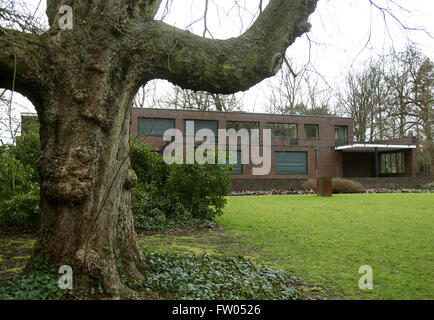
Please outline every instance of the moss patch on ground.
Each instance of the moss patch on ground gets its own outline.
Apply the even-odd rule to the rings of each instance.
[[[241,243],[241,237],[234,235],[228,235],[220,226],[212,229],[197,229],[185,231],[180,230],[167,232],[156,232],[141,236],[139,240],[140,246],[144,249],[156,252],[166,252],[171,251],[192,254],[205,254],[239,256],[243,256],[254,260],[254,255],[251,246],[247,247]]]
[[[27,262],[30,256],[33,247],[35,243],[35,235],[31,234],[27,235],[23,234],[16,235],[0,235],[0,280],[11,280],[16,278],[22,270]]]

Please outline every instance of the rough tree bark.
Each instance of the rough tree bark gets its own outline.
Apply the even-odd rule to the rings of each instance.
[[[135,175],[130,166],[128,157],[129,143],[130,108],[137,89],[153,78],[166,79],[184,88],[228,94],[247,89],[267,77],[274,75],[279,69],[287,47],[310,27],[307,18],[315,10],[316,0],[272,0],[250,29],[239,37],[226,40],[212,40],[203,38],[153,19],[162,0],[100,0],[96,1],[74,0],[47,0],[47,14],[52,28],[41,36],[0,28],[0,87],[14,89],[29,98],[36,108],[41,126],[42,155],[40,159],[42,232],[33,257],[47,259],[56,265],[68,263],[73,267],[75,288],[88,288],[98,283],[106,289],[118,291],[120,295],[131,295],[126,278],[141,279],[140,265],[143,261],[143,255],[137,244],[130,205],[130,190],[135,182]],[[74,25],[72,30],[58,30],[59,5],[70,5],[74,11]]]

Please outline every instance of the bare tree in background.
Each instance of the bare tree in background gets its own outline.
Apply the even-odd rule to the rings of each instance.
[[[156,95],[156,85],[155,81],[150,81],[149,83],[144,86],[141,86],[138,90],[134,98],[133,103],[133,107],[136,108],[144,108],[147,106],[154,106],[158,104],[158,99]]]
[[[267,93],[269,102],[266,108],[267,112],[283,114],[314,114],[345,113],[340,103],[336,103],[336,95],[339,101],[342,97],[340,93],[336,94],[337,90],[333,88],[321,74],[317,72],[316,68],[311,62],[309,49],[309,58],[301,68],[292,67],[287,63],[278,75],[279,83],[270,83],[271,90]],[[397,26],[403,34],[407,43],[412,43],[411,36],[413,32],[425,33],[431,40],[434,36],[423,27],[407,25],[403,17],[413,14],[399,1],[377,0],[368,0],[371,16],[379,13],[384,22],[385,36],[389,38],[393,44],[393,37],[389,31]],[[379,139],[386,139],[395,134],[383,130],[384,127],[389,127],[389,125],[382,126],[382,122],[387,122],[387,114],[379,109],[387,109],[382,100],[386,99],[380,92],[375,94],[377,102],[371,100],[370,104],[376,104],[379,111],[374,118],[367,116],[368,109],[364,108],[365,119],[360,119],[362,123],[369,118],[370,124],[366,126],[370,132],[363,133],[364,129],[360,130],[361,137],[368,140]],[[371,21],[364,44],[354,58],[353,63],[364,50],[369,48],[372,39],[377,30],[372,28],[372,21]],[[307,33],[303,37],[307,38],[310,47],[319,46],[330,46],[327,44],[318,42],[311,39],[311,35]],[[384,86],[376,87],[372,85],[371,90],[384,90]],[[404,123],[401,127],[401,132],[406,131]],[[371,70],[374,74],[382,71]],[[395,121],[393,125],[400,125]],[[381,79],[377,75],[377,80]],[[322,25],[326,28],[327,24]]]
[[[234,111],[241,111],[243,107],[242,99],[235,94],[228,95],[218,94],[202,91],[195,91],[183,89],[177,86],[176,85],[173,89],[166,93],[167,94],[156,101],[156,106],[160,108],[193,110],[214,111],[223,111],[227,112]]]
[[[7,143],[15,143],[17,135],[19,131],[20,127],[20,120],[16,116],[13,111],[13,107],[12,100],[10,96],[11,93],[4,89],[5,90],[0,90],[0,145]]]
[[[431,171],[433,160],[433,121],[434,93],[434,80],[433,63],[429,58],[425,56],[414,46],[409,46],[401,52],[393,52],[384,58],[386,65],[384,75],[386,85],[389,91],[389,102],[386,106],[388,113],[388,119],[387,124],[392,137],[401,137],[416,134],[419,142],[418,159],[422,171]]]
[[[266,111],[275,114],[313,115],[328,115],[332,114],[329,104],[333,93],[329,90],[320,89],[319,83],[320,79],[311,77],[307,64],[295,72],[293,67],[287,61],[279,73],[277,85],[272,83],[270,85],[270,89],[266,93],[268,96],[268,103],[266,106]]]
[[[413,110],[418,116],[418,123],[416,129],[418,139],[420,143],[418,162],[420,171],[432,172],[434,168],[434,139],[433,135],[434,127],[434,66],[432,61],[425,59],[415,75],[417,80],[414,87],[415,95],[414,107]]]
[[[404,137],[416,133],[420,145],[418,157],[422,167],[432,168],[433,156],[433,117],[434,95],[434,81],[433,62],[413,46],[410,46],[401,52],[388,54],[368,63],[366,68],[360,72],[353,71],[348,74],[345,86],[338,95],[339,99],[339,106],[343,113],[354,119],[354,136],[357,141],[372,141]]]
[[[353,118],[354,124],[353,132],[356,141],[368,141],[381,140],[389,137],[385,124],[388,118],[386,113],[388,94],[383,74],[382,60],[379,61],[370,61],[366,64],[369,66],[360,72],[351,71],[347,76],[344,88],[338,94],[339,107],[344,114]]]
[[[414,47],[408,47],[407,50],[393,56],[394,60],[397,60],[402,69],[400,77],[408,79],[405,90],[397,90],[398,98],[399,103],[403,104],[396,114],[399,118],[400,125],[404,117],[407,130],[415,131],[419,141],[420,145],[418,156],[419,163],[422,167],[422,171],[430,171],[433,164],[434,151],[433,138],[434,115],[433,111],[434,105],[434,67],[433,62]]]
[[[206,91],[195,91],[182,88],[178,86],[172,86],[166,90],[164,95],[157,96],[156,81],[152,81],[146,86],[140,88],[134,99],[134,108],[144,108],[177,109],[192,110],[215,111],[223,111],[227,112],[236,111],[241,111],[243,108],[242,94],[232,94],[228,95],[211,93]]]

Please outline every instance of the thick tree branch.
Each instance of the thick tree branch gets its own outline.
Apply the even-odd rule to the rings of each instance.
[[[59,17],[59,7],[62,5],[71,5],[77,13],[88,14],[86,15],[92,14],[94,8],[98,7],[102,10],[107,12],[112,10],[117,12],[120,17],[126,13],[130,17],[143,19],[145,21],[153,20],[161,4],[162,0],[129,0],[103,1],[99,0],[91,1],[74,0],[76,1],[56,0],[47,0],[46,13],[50,26],[54,27]]]
[[[307,20],[310,14],[314,11],[317,0],[272,0],[249,30],[239,37],[226,40],[216,40],[206,39],[158,21],[146,22],[140,21],[136,22],[133,32],[134,36],[129,44],[138,67],[140,78],[139,85],[148,81],[151,73],[153,78],[163,78],[186,89],[201,90],[217,93],[232,93],[247,89],[266,78],[274,75],[280,69],[286,49],[294,42],[296,38],[309,30],[310,26]]]
[[[40,89],[43,81],[41,66],[41,43],[38,35],[25,33],[14,30],[5,29],[0,27],[0,61],[0,88],[3,88],[19,92],[27,97],[35,103],[39,100]]]

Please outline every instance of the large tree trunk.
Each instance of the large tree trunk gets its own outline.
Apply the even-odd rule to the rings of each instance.
[[[130,203],[130,188],[135,184],[135,175],[131,168],[128,155],[129,149],[130,108],[135,88],[128,88],[128,81],[119,82],[107,81],[104,75],[90,71],[81,75],[81,81],[72,79],[75,75],[68,73],[61,91],[56,90],[44,99],[42,108],[38,109],[41,126],[40,133],[42,145],[42,155],[40,159],[42,232],[34,256],[47,259],[57,266],[65,264],[71,265],[73,270],[74,288],[87,288],[102,284],[105,289],[125,295],[129,291],[124,285],[122,279],[129,278],[137,279],[141,276],[135,264],[143,262],[143,255],[137,244],[133,226],[133,219]],[[85,88],[78,90],[67,90],[66,86],[73,86]]]

